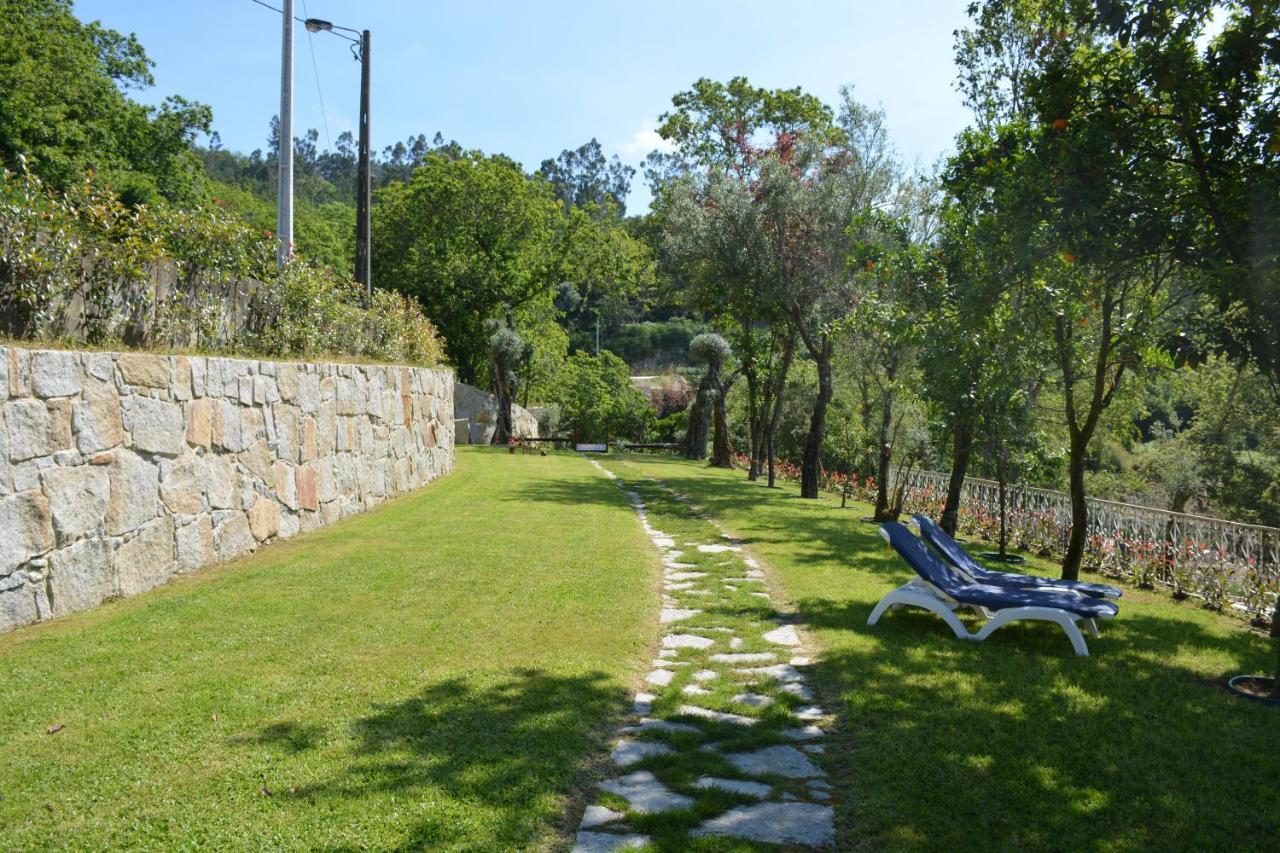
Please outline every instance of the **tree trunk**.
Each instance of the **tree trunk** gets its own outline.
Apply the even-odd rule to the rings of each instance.
[[[1002,438],[997,463],[998,477],[998,494],[1000,517],[1000,527],[998,547],[998,551],[1002,560],[1006,557],[1007,541],[1007,493],[1006,489],[1007,469],[1007,452]]]
[[[495,381],[496,402],[497,408],[495,429],[491,441],[491,445],[506,445],[514,434],[512,410],[512,396],[509,384],[502,379],[508,366],[500,361],[496,365],[495,373],[497,377]]]
[[[728,437],[728,428],[726,408],[723,393],[718,393],[714,405],[712,455],[710,464],[715,467],[726,468],[732,468],[732,450]]]
[[[1273,614],[1270,633],[1277,655],[1277,665],[1273,680],[1272,698],[1280,700],[1280,599],[1278,598]]]
[[[884,521],[893,520],[889,511],[889,482],[893,448],[890,436],[890,426],[892,422],[893,406],[893,397],[887,390],[882,394],[881,409],[881,420],[879,432],[879,453],[877,463],[877,493],[873,516],[876,521]]]
[[[700,384],[689,414],[685,440],[685,457],[692,460],[701,460],[706,458],[712,411],[709,398],[710,389],[708,384],[709,376],[704,376]]]
[[[773,400],[764,434],[767,456],[767,483],[769,488],[774,488],[776,479],[776,455],[775,436],[781,421],[786,382],[795,351],[796,335],[793,331],[786,337],[781,364],[771,380]]]
[[[958,513],[972,448],[972,427],[968,414],[961,414],[955,424],[953,440],[953,461],[948,482],[947,492],[939,525],[949,534],[955,537],[958,527]]]
[[[763,410],[761,406],[759,380],[756,370],[752,367],[751,369],[744,369],[747,391],[748,423],[748,480],[757,480],[760,473],[761,443],[763,435]],[[767,407],[767,396],[763,406]]]
[[[1088,510],[1084,481],[1087,440],[1072,440],[1070,451],[1069,474],[1069,486],[1072,514],[1071,530],[1066,555],[1063,562],[1062,577],[1067,580],[1078,580],[1087,536]]]
[[[828,405],[833,396],[833,385],[830,346],[826,344],[815,359],[818,373],[819,387],[811,417],[810,427],[805,446],[802,463],[801,498],[816,499],[819,495],[821,464],[821,450],[825,432],[825,419]]]
[[[713,434],[711,466],[725,468],[732,468],[732,448],[729,441],[729,430],[727,420],[727,394],[736,378],[736,374],[731,376],[729,382],[720,382],[718,375],[714,391],[713,412]]]

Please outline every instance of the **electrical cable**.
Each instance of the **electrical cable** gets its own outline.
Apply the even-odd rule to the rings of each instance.
[[[321,110],[322,124],[325,131],[327,150],[333,150],[332,140],[327,122],[327,112],[325,105],[314,47],[313,33],[307,29],[308,41],[313,67],[313,71]],[[310,16],[307,7],[306,0],[302,0],[304,14],[309,20]]]

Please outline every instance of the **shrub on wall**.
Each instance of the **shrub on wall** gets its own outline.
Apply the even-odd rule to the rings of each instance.
[[[433,366],[443,361],[443,342],[417,304],[394,292],[376,291],[366,306],[363,291],[346,277],[296,258],[279,270],[274,261],[274,239],[217,207],[186,209],[126,205],[90,178],[64,193],[53,191],[26,170],[3,173],[0,198],[0,324],[6,334],[24,339],[84,341],[95,345],[117,342],[136,347],[169,347],[211,352],[244,352],[297,358],[342,355]]]

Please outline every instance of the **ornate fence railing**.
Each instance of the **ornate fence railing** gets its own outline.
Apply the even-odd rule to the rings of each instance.
[[[1143,587],[1168,586],[1177,597],[1196,596],[1214,608],[1227,608],[1257,619],[1268,615],[1280,588],[1280,529],[1180,513],[1089,497],[1086,565],[1109,575],[1126,578]],[[1071,529],[1070,496],[1064,492],[1006,484],[1006,529],[1010,546],[1045,556],[1063,556]],[[1000,526],[999,484],[993,481],[968,477],[962,491],[959,525],[962,534],[998,542]],[[914,471],[906,474],[906,510],[940,516],[949,478],[943,473]]]

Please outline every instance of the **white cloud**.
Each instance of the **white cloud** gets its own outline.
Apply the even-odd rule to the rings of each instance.
[[[654,150],[669,152],[675,149],[674,143],[664,139],[657,133],[655,120],[646,119],[641,122],[641,128],[619,146],[619,150],[624,157],[638,159],[642,158]]]

